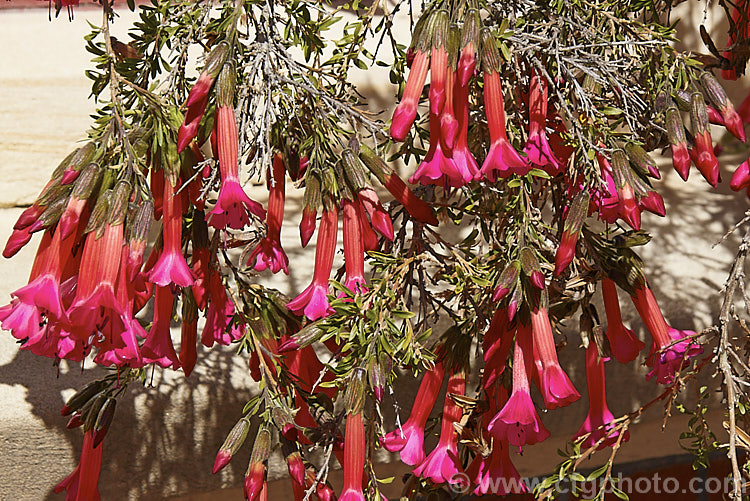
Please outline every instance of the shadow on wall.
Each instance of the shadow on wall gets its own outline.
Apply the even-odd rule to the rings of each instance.
[[[199,364],[189,379],[181,382],[182,372],[171,374],[159,369],[153,374],[152,387],[142,387],[137,383],[132,384],[124,396],[119,399],[115,420],[104,442],[104,459],[99,487],[103,499],[160,499],[166,495],[195,491],[213,490],[239,483],[243,477],[250,451],[241,451],[236,459],[220,474],[212,476],[211,471],[216,451],[239,416],[245,403],[251,396],[251,382],[242,367],[246,361],[235,356],[232,349],[213,349],[200,352]],[[65,389],[81,385],[105,374],[104,370],[97,368],[80,373],[78,367],[72,367],[57,379],[49,359],[38,357],[28,352],[18,352],[11,363],[0,366],[0,383],[24,386],[31,413],[43,421],[48,430],[40,430],[48,440],[51,429],[59,432],[76,452],[76,461],[82,442],[80,430],[69,431],[64,428],[68,418],[60,417],[61,402],[58,395]],[[36,471],[29,464],[25,474],[50,484],[60,481],[67,473],[59,478],[46,478],[45,471]],[[19,449],[26,450],[38,440],[19,432]],[[57,445],[48,444],[34,449],[34,454],[46,454],[46,449]],[[61,499],[62,495],[49,492],[45,499]],[[12,437],[3,439],[7,446]],[[37,467],[44,461],[36,459]],[[29,460],[28,452],[22,458]]]

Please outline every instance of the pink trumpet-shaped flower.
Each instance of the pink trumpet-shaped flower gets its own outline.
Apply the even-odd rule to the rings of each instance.
[[[248,259],[248,264],[258,271],[270,269],[274,274],[282,270],[288,275],[288,258],[281,245],[280,235],[284,212],[285,196],[285,169],[281,155],[277,153],[274,157],[272,173],[268,178],[272,178],[272,183],[269,187],[269,196],[267,222],[268,234],[253,250]]]
[[[477,454],[467,468],[466,473],[476,487],[473,492],[477,496],[487,494],[503,496],[509,494],[521,494],[528,491],[518,472],[512,463],[509,452],[510,448],[508,442],[492,438],[490,442],[491,449],[488,455]],[[489,410],[483,414],[482,422],[484,430],[488,428],[494,415],[499,411],[501,406],[507,401],[507,392],[502,385],[498,385],[497,390],[487,391],[487,396],[489,403]]]
[[[425,457],[424,448],[424,429],[430,414],[438,397],[444,375],[444,368],[442,363],[437,363],[433,369],[425,373],[419,388],[408,420],[401,428],[387,434],[382,440],[383,445],[389,452],[400,452],[401,461],[406,464],[414,466],[423,462]]]
[[[586,351],[586,373],[589,401],[589,409],[586,419],[574,437],[576,439],[588,434],[587,438],[581,444],[584,450],[592,447],[598,442],[603,439],[602,443],[598,445],[597,450],[601,450],[614,444],[618,440],[619,432],[609,432],[614,426],[614,416],[608,408],[606,401],[606,395],[604,362],[609,360],[600,358],[595,343],[591,342]],[[622,440],[627,442],[630,433],[626,430]]]
[[[542,423],[531,399],[528,376],[532,370],[533,341],[530,326],[523,324],[519,324],[516,335],[513,363],[512,394],[501,410],[494,416],[488,427],[488,431],[496,440],[503,441],[507,440],[511,444],[520,448],[525,445],[532,445],[546,439],[550,435]]]
[[[314,271],[312,282],[308,287],[287,305],[290,310],[298,314],[303,313],[311,320],[317,320],[326,316],[333,312],[328,301],[327,295],[329,290],[328,281],[332,268],[336,245],[338,221],[338,208],[334,206],[324,210],[321,219],[320,227],[318,232]]]
[[[647,381],[655,377],[659,384],[670,384],[674,379],[675,373],[682,369],[689,358],[696,356],[703,352],[702,347],[696,342],[687,338],[696,334],[691,331],[684,331],[671,328],[665,320],[654,295],[650,288],[645,283],[636,288],[635,295],[631,297],[640,316],[653,338],[650,352],[646,360],[646,365],[653,368],[647,375]]]
[[[156,286],[154,309],[154,316],[152,325],[142,349],[142,355],[145,363],[155,363],[164,368],[171,367],[175,369],[180,369],[181,365],[171,339],[170,328],[170,324],[173,316],[174,296],[169,287]]]
[[[249,224],[248,211],[262,220],[267,216],[262,206],[249,198],[240,185],[238,175],[238,137],[236,121],[234,111],[228,106],[219,106],[215,112],[216,118],[214,133],[216,137],[219,164],[221,175],[221,184],[217,201],[215,207],[210,213],[210,224],[217,228],[223,229],[227,227],[240,230]]]
[[[425,185],[433,184],[435,185],[454,188],[463,186],[466,182],[454,163],[448,152],[443,149],[442,143],[439,116],[430,112],[430,147],[426,155],[414,173],[409,179],[409,182],[413,184],[419,183]]]
[[[425,82],[430,65],[430,59],[428,53],[420,49],[417,49],[405,87],[401,101],[395,109],[390,130],[392,138],[396,141],[403,141],[411,127],[416,117],[417,111],[417,107]]]
[[[552,330],[547,310],[542,308],[534,308],[531,314],[533,338],[534,345],[538,353],[538,358],[541,363],[542,370],[539,376],[540,387],[547,409],[552,409],[565,406],[579,399],[580,395],[571,382],[567,375],[561,367],[558,361]]]
[[[100,501],[100,494],[98,490],[98,483],[100,474],[103,448],[101,444],[94,446],[94,429],[87,431],[84,435],[83,446],[79,463],[71,474],[53,488],[54,492],[59,493],[66,490],[66,501]]]
[[[468,146],[469,108],[468,98],[469,94],[468,78],[466,84],[462,84],[460,78],[455,79],[453,94],[453,107],[457,120],[457,136],[452,151],[452,156],[454,164],[457,170],[462,176],[465,183],[471,182],[478,173],[478,166],[476,161]],[[475,56],[471,55],[472,61]],[[473,65],[471,71],[473,74]],[[461,64],[459,61],[459,69]]]
[[[161,287],[165,287],[171,284],[182,287],[190,287],[195,281],[196,277],[190,269],[182,252],[182,227],[183,201],[184,193],[166,179],[163,197],[163,226],[162,230],[163,238],[163,248],[156,263],[148,274],[148,280]]]
[[[527,161],[531,164],[543,168],[551,175],[559,174],[563,170],[563,165],[555,156],[548,142],[546,132],[547,100],[547,81],[534,70],[532,72],[529,95],[529,137],[524,152],[528,157]]]
[[[602,292],[607,320],[607,327],[605,334],[609,342],[612,354],[622,364],[628,363],[635,359],[640,351],[645,347],[644,343],[634,335],[633,331],[625,327],[622,322],[621,313],[615,284],[610,278],[604,278],[601,283]]]
[[[343,203],[343,241],[345,261],[346,277],[345,287],[355,293],[365,292],[366,288],[366,281],[364,277],[364,246],[361,235],[360,226],[360,221],[357,215],[357,210],[354,202],[344,198]]]
[[[365,499],[362,489],[362,484],[366,449],[365,430],[361,412],[347,415],[344,448],[344,454],[343,473],[344,477],[342,494],[338,499],[341,501],[364,501]]]
[[[513,174],[524,175],[529,172],[530,167],[508,141],[506,131],[504,105],[499,71],[484,71],[484,99],[491,144],[486,158],[480,170],[474,178],[478,180],[485,178],[494,183],[498,177],[506,178]]]
[[[436,447],[413,471],[414,475],[427,479],[436,484],[447,483],[454,483],[460,480],[459,474],[463,473],[460,461],[457,454],[457,447],[458,437],[454,424],[460,420],[463,410],[450,398],[449,394],[460,396],[465,395],[465,375],[463,369],[451,374],[448,380],[447,389],[443,410],[439,441]]]

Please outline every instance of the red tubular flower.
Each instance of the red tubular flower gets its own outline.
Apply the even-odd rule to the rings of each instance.
[[[488,456],[481,453],[476,455],[466,470],[466,473],[476,487],[472,493],[478,496],[488,493],[494,495],[521,494],[527,492],[527,489],[511,460],[509,452],[509,445],[507,441],[498,440],[493,438],[490,442],[490,450]],[[507,401],[507,392],[502,385],[498,385],[497,390],[487,391],[487,397],[489,405],[488,411],[484,413],[482,421],[484,430],[488,428],[494,415],[500,410],[502,405]]]
[[[607,320],[607,328],[605,334],[609,342],[612,353],[619,362],[624,364],[630,362],[636,358],[638,354],[646,345],[634,335],[634,333],[623,325],[615,283],[610,278],[604,278],[601,283],[602,292]]]
[[[400,452],[401,461],[406,464],[414,466],[423,462],[425,458],[424,447],[424,429],[430,414],[438,397],[444,375],[444,366],[439,362],[433,369],[425,373],[419,388],[408,420],[401,428],[387,434],[382,440],[382,444],[389,452]]]
[[[453,160],[443,148],[442,144],[439,116],[430,112],[430,146],[428,151],[423,160],[414,173],[409,179],[409,182],[413,184],[419,183],[424,185],[428,185],[432,184],[449,188],[462,187],[465,183],[464,178],[455,165]]]
[[[343,241],[345,261],[346,277],[345,287],[355,293],[359,293],[364,292],[366,281],[364,277],[364,246],[360,229],[360,223],[355,206],[355,203],[345,198],[343,204]]]
[[[646,210],[661,217],[665,217],[666,210],[663,198],[660,194],[655,191],[648,191],[646,196],[640,198],[638,203],[641,210]]]
[[[89,500],[96,501],[100,499],[100,495],[98,489],[98,484],[101,467],[103,445],[94,446],[94,429],[87,431],[84,435],[83,446],[79,463],[71,474],[53,488],[54,492],[59,493],[66,490],[66,501],[80,501]]]
[[[199,310],[204,311],[209,300],[208,291],[209,278],[211,271],[211,257],[209,247],[207,228],[205,220],[202,213],[197,213],[194,218],[193,225],[193,230],[191,266],[196,279],[191,288],[193,296]]]
[[[450,152],[453,150],[455,144],[459,126],[454,109],[454,91],[455,87],[454,82],[457,81],[455,67],[449,66],[447,72],[445,83],[445,102],[442,110],[439,116],[440,117],[441,137],[445,151]]]
[[[478,180],[484,177],[494,183],[498,177],[506,178],[512,174],[526,175],[530,168],[508,141],[505,129],[505,117],[500,76],[498,71],[488,72],[484,71],[484,98],[491,143],[487,156],[480,170],[474,178]]]
[[[549,144],[546,133],[546,122],[548,98],[547,80],[540,76],[536,70],[532,70],[528,102],[529,110],[529,136],[524,152],[527,156],[530,164],[543,168],[551,175],[559,174],[563,170],[563,165],[555,156]]]
[[[188,295],[183,295],[181,332],[180,349],[178,358],[183,369],[185,377],[189,377],[194,367],[197,360],[196,344],[197,340],[197,333],[198,311],[195,301],[191,296],[188,300]]]
[[[532,445],[546,439],[550,435],[542,423],[531,399],[528,376],[532,369],[532,336],[530,326],[523,324],[519,324],[516,336],[513,363],[512,394],[501,410],[494,416],[487,429],[492,436],[499,441],[507,441],[511,444],[520,448],[525,445]]]
[[[595,343],[591,342],[586,351],[586,373],[589,401],[589,410],[586,418],[573,440],[588,434],[587,438],[581,443],[583,450],[594,446],[598,441],[603,440],[596,450],[601,450],[616,443],[620,432],[609,432],[614,426],[614,416],[608,408],[606,401],[606,393],[604,363],[608,358],[600,359]],[[622,442],[629,440],[629,432],[626,429]]]
[[[214,82],[226,60],[229,50],[229,46],[226,42],[222,42],[211,51],[206,60],[206,64],[198,79],[191,90],[186,103],[187,109],[185,119],[178,132],[177,149],[178,153],[181,153],[197,134],[198,127],[207,105],[209,96],[209,91],[213,86]]]
[[[343,471],[344,477],[342,494],[338,499],[341,501],[364,501],[365,498],[362,490],[366,445],[364,424],[361,412],[355,414],[349,413],[347,417],[345,434]]]
[[[670,384],[674,379],[675,373],[682,369],[689,358],[699,355],[704,351],[694,340],[684,339],[696,334],[691,331],[676,330],[670,327],[665,320],[654,295],[650,288],[644,283],[638,287],[631,298],[640,316],[653,338],[650,352],[646,360],[646,365],[653,368],[646,376],[647,381],[655,377],[660,384]]]
[[[533,339],[543,369],[540,375],[540,387],[547,409],[552,409],[565,406],[579,399],[580,395],[577,391],[564,371],[559,364],[552,331],[547,310],[543,308],[535,308],[531,312]]]
[[[212,268],[209,274],[209,281],[207,295],[210,299],[206,314],[206,321],[201,336],[201,341],[204,346],[210,347],[217,343],[226,346],[241,337],[241,333],[229,327],[235,312],[234,304],[227,295],[225,287],[222,281],[221,273],[216,269]]]
[[[499,68],[500,57],[495,40],[491,33],[485,31],[482,35],[484,94],[485,109],[491,142],[490,149],[480,170],[474,178],[478,180],[486,177],[489,181],[494,182],[500,177],[505,178],[513,174],[524,175],[529,172],[530,167],[509,142],[506,134],[506,130],[504,106]]]
[[[450,398],[449,393],[461,396],[465,395],[465,374],[463,370],[458,370],[458,372],[451,374],[448,381],[443,411],[439,441],[436,447],[413,471],[414,475],[427,479],[436,484],[447,483],[455,483],[460,480],[460,475],[463,471],[457,453],[457,447],[458,435],[453,424],[460,420],[463,410]]]
[[[142,354],[145,363],[155,363],[164,368],[171,367],[176,370],[181,367],[180,361],[175,351],[171,338],[170,327],[173,311],[174,301],[174,297],[169,287],[156,286],[154,309],[154,316],[152,325],[145,342],[142,347]]]
[[[62,278],[65,261],[70,258],[75,236],[71,235],[65,241],[61,241],[60,232],[55,232],[45,231],[32,268],[29,284],[13,292],[11,303],[0,309],[0,320],[3,329],[9,330],[14,337],[22,342],[22,349],[28,349],[37,354],[54,357],[61,353],[58,339],[51,328],[67,322],[64,301],[64,293],[60,283]]]
[[[513,342],[515,331],[515,326],[510,327],[506,308],[498,308],[494,314],[489,327],[482,341],[483,353],[483,357],[485,364],[483,375],[483,385],[485,389],[489,388],[504,371],[509,353]]]
[[[282,270],[288,275],[288,257],[281,246],[280,235],[284,212],[285,196],[285,169],[281,155],[277,153],[274,157],[273,164],[273,174],[269,176],[269,195],[267,225],[268,231],[267,235],[252,252],[248,259],[248,265],[259,271],[270,269],[274,274]]]
[[[458,129],[458,133],[452,151],[452,157],[456,168],[463,178],[466,183],[472,181],[478,172],[478,166],[476,161],[468,146],[469,106],[468,98],[469,94],[468,78],[464,85],[461,78],[456,78],[454,83],[453,100],[453,107],[456,114]],[[474,71],[473,66],[474,55],[471,53],[471,74]],[[461,71],[461,62],[459,62],[459,71]],[[464,70],[469,72],[469,67]],[[464,47],[464,51],[468,50]]]
[[[244,191],[239,182],[238,173],[238,137],[236,121],[233,109],[226,105],[217,107],[215,114],[216,120],[214,132],[217,144],[219,165],[221,174],[221,185],[216,205],[210,213],[210,222],[211,226],[221,229],[228,227],[235,229],[242,229],[250,223],[248,211],[262,220],[266,217],[265,211],[259,203],[250,199]]]
[[[414,219],[424,224],[437,225],[438,222],[430,206],[412,192],[398,175],[393,172],[374,151],[365,145],[360,145],[360,155],[365,164],[384,186]]]
[[[162,288],[172,284],[183,287],[190,287],[195,281],[195,276],[188,266],[182,251],[182,229],[183,201],[184,193],[167,180],[163,196],[163,248],[156,263],[148,274],[148,280]]]
[[[338,221],[338,207],[327,207],[323,213],[317,239],[317,244],[315,258],[315,264],[312,282],[307,288],[294,299],[287,304],[288,308],[297,314],[303,313],[308,318],[313,321],[326,316],[333,312],[327,297],[329,287],[328,282],[332,268],[336,245]]]
[[[403,141],[411,127],[416,117],[417,111],[417,107],[425,82],[430,65],[430,60],[427,52],[421,48],[417,48],[411,68],[404,90],[402,98],[394,113],[390,130],[392,138],[396,141]]]

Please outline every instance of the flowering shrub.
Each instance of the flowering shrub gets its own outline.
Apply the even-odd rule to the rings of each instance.
[[[549,437],[538,408],[554,411],[588,395],[589,413],[572,440],[572,456],[580,460],[603,448],[620,449],[639,410],[617,419],[608,408],[604,363],[632,363],[647,346],[622,321],[619,300],[630,297],[649,335],[646,379],[666,388],[660,398],[672,398],[705,367],[718,367],[726,386],[735,486],[739,489],[735,405],[744,405],[737,392],[738,359],[727,334],[731,301],[742,281],[743,246],[732,270],[718,323],[696,334],[667,324],[635,248],[650,240],[642,227],[642,211],[667,216],[659,190],[660,168],[650,152],[667,152],[678,175],[687,180],[693,165],[712,188],[721,183],[715,124],[743,143],[750,118],[750,96],[736,108],[713,73],[735,78],[744,71],[748,55],[737,47],[748,38],[747,4],[736,3],[727,50],[701,59],[675,49],[666,6],[653,11],[642,3],[432,1],[417,10],[409,2],[361,4],[357,1],[337,7],[305,2],[155,0],[139,8],[140,18],[127,45],[109,36],[113,6],[103,1],[103,23],[86,38],[96,66],[88,72],[101,105],[86,143],[63,160],[33,205],[22,213],[2,254],[9,259],[39,233],[39,246],[29,280],[0,311],[1,326],[36,355],[79,362],[89,357],[112,372],[80,389],[61,409],[71,428],[82,427],[85,438],[79,466],[55,488],[75,500],[98,499],[97,484],[105,440],[120,394],[158,367],[190,374],[199,361],[196,345],[234,345],[260,386],[216,455],[214,474],[227,465],[257,425],[244,487],[246,500],[267,499],[267,458],[277,443],[287,462],[296,499],[376,499],[380,496],[372,452],[383,447],[414,468],[403,494],[411,499],[468,478],[475,494],[487,494],[488,480],[518,477],[511,454]],[[313,281],[293,299],[254,282],[293,267],[281,243],[287,190],[304,190],[300,229],[302,247],[316,234]],[[387,65],[400,97],[389,124],[363,109],[363,99],[351,82],[351,69]],[[560,323],[576,314],[580,322],[580,357],[588,388],[576,388],[557,358]],[[416,398],[403,426],[382,418],[381,407],[404,370],[421,375]],[[410,46],[399,45],[393,32],[394,13],[409,8],[414,17]],[[241,180],[246,172],[265,182],[270,196],[266,208],[248,195]],[[325,475],[334,456],[343,467],[344,489],[335,494]],[[749,160],[737,168],[729,187],[750,193]],[[198,79],[188,79],[188,49],[203,48]],[[442,407],[436,445],[428,450],[430,413]],[[344,267],[333,271],[341,219]],[[578,462],[566,461],[551,479],[575,475]],[[312,450],[327,451],[323,468],[314,467],[309,457]],[[180,342],[176,348],[169,324],[180,318]],[[408,183],[388,162],[407,162]],[[447,236],[453,226],[465,229],[462,240]],[[341,38],[328,34],[334,25],[343,25]],[[369,39],[378,39],[377,50],[365,48]],[[55,1],[55,11],[76,3]],[[595,304],[604,304],[604,323]]]

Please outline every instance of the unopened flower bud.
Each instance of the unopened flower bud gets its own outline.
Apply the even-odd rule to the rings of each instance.
[[[710,102],[720,110],[726,107],[729,102],[726,92],[716,78],[710,72],[704,72],[700,77],[700,82],[703,89]]]
[[[134,280],[142,265],[148,234],[154,215],[154,203],[150,200],[145,200],[140,203],[132,216],[128,221],[128,245],[127,272],[129,280]]]
[[[84,386],[68,399],[61,410],[61,415],[66,416],[71,414],[76,411],[80,410],[89,400],[109,385],[109,382],[105,380],[98,380],[88,383]]]
[[[29,233],[33,233],[42,229],[49,228],[55,225],[60,219],[64,211],[68,204],[68,196],[61,193],[60,198],[54,200],[46,207],[44,211],[39,217],[36,222],[29,227]]]
[[[102,168],[96,163],[88,163],[75,182],[71,195],[72,197],[81,200],[86,200],[90,198],[94,190],[98,185],[101,180],[102,174]]]
[[[511,290],[517,281],[520,273],[521,265],[519,261],[515,260],[510,262],[501,273],[495,290],[493,296],[493,301],[498,301],[505,297]]]
[[[82,426],[84,423],[81,413],[78,413],[78,412],[73,414],[66,425],[66,429],[73,429]]]
[[[678,108],[682,111],[690,111],[691,107],[691,93],[686,90],[677,90],[673,96]]]
[[[356,368],[351,374],[346,390],[344,401],[347,414],[357,414],[363,411],[365,396],[365,384],[364,380],[366,373],[364,369],[360,368]]]
[[[207,57],[202,73],[207,75],[213,79],[215,79],[224,65],[228,56],[230,47],[226,41],[222,41],[215,47],[211,51]]]
[[[344,176],[346,181],[354,194],[367,186],[367,180],[366,180],[362,164],[359,158],[355,155],[351,149],[347,148],[342,153],[341,163],[343,167]]]
[[[625,150],[630,160],[642,174],[651,176],[656,179],[660,179],[661,177],[656,163],[652,157],[647,153],[643,147],[634,143],[629,143],[625,145]]]
[[[216,473],[226,466],[243,445],[250,428],[250,420],[243,416],[234,426],[227,436],[219,450],[216,457],[212,473]]]
[[[98,414],[93,429],[94,434],[93,439],[94,447],[98,446],[104,438],[113,419],[116,406],[116,399],[112,397],[107,397]]]
[[[373,359],[368,363],[368,375],[369,383],[375,398],[378,402],[382,402],[384,393],[385,377],[383,370],[383,368],[377,360]]]
[[[74,152],[61,178],[61,184],[66,185],[72,183],[77,179],[83,168],[93,161],[96,151],[96,145],[92,142],[88,142],[88,143]]]
[[[545,285],[545,279],[541,269],[541,266],[533,250],[528,247],[523,247],[520,252],[519,258],[523,272],[529,279],[533,285],[540,289],[544,289]]]
[[[86,406],[82,409],[82,413],[84,416],[84,430],[87,431],[93,430],[100,412],[107,401],[108,396],[106,391],[102,391],[90,400]]]
[[[519,284],[516,284],[511,293],[507,309],[508,320],[513,321],[523,297],[522,293],[522,289]]]
[[[278,346],[278,353],[283,353],[298,350],[307,347],[322,337],[326,333],[315,323],[310,323]]]

